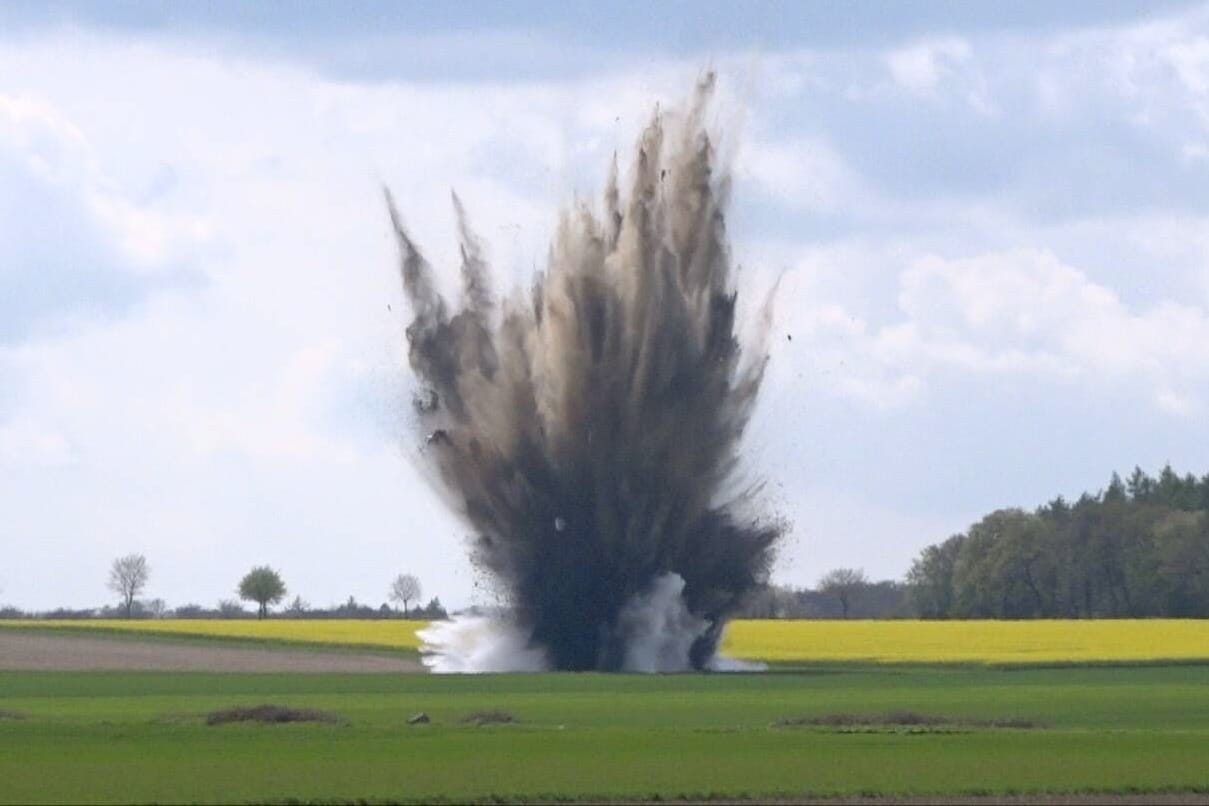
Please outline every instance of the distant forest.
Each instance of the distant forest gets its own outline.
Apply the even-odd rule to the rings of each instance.
[[[1167,465],[1155,479],[1138,468],[1124,481],[1115,472],[1106,488],[1094,494],[1086,493],[1072,504],[1060,496],[1032,512],[1014,508],[990,513],[963,533],[923,549],[902,581],[868,581],[858,569],[837,569],[824,577],[814,589],[767,588],[750,599],[741,615],[754,618],[891,618],[970,619],[1209,617],[1209,476],[1178,475]]]
[[[1124,482],[1115,472],[1107,488],[1094,495],[1085,494],[1072,504],[1059,497],[1031,513],[1018,509],[1001,510],[986,516],[967,531],[923,550],[906,575],[910,598],[920,618],[1042,618],[1209,617],[1209,476],[1179,475],[1167,465],[1155,479],[1138,469]]]

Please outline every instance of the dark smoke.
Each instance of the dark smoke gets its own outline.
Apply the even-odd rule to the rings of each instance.
[[[406,330],[410,363],[425,387],[415,400],[428,455],[450,498],[476,532],[472,558],[498,582],[510,601],[513,623],[557,670],[620,670],[642,626],[639,606],[669,574],[683,579],[681,622],[694,624],[684,664],[701,669],[715,653],[725,621],[746,594],[766,579],[780,527],[753,515],[753,488],[736,489],[737,450],[768,360],[764,348],[743,362],[735,332],[736,299],[724,215],[730,181],[715,170],[715,156],[702,119],[715,82],[711,74],[701,81],[686,114],[672,126],[657,112],[638,143],[628,196],[619,192],[615,160],[605,193],[603,216],[581,204],[563,212],[544,272],[537,277],[530,295],[500,301],[493,293],[483,250],[455,196],[464,300],[452,311],[436,289],[431,268],[403,226],[388,192],[388,206],[401,249],[403,285],[415,317]]]

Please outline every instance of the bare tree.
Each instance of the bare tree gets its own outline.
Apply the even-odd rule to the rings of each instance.
[[[304,600],[298,594],[285,609],[286,614],[294,618],[303,617],[310,608],[310,604]]]
[[[127,620],[132,617],[133,605],[136,598],[146,586],[150,570],[145,557],[139,554],[131,554],[114,560],[110,570],[108,585],[109,589],[120,596]]]
[[[852,602],[856,596],[868,583],[865,573],[861,569],[839,568],[826,573],[819,581],[818,588],[820,592],[833,595],[837,597],[841,606],[843,618],[847,619]]]
[[[392,601],[402,604],[405,618],[408,614],[410,601],[418,601],[422,594],[421,584],[416,576],[408,574],[399,574],[392,583],[389,596]]]
[[[161,598],[155,598],[143,603],[144,610],[153,618],[157,619],[161,619],[166,617],[168,610],[166,602]]]
[[[223,599],[218,602],[217,608],[221,618],[226,619],[237,619],[246,616],[247,614],[240,602],[235,600],[227,599]]]

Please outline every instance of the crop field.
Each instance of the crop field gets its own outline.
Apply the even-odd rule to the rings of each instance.
[[[89,673],[0,673],[0,802],[175,802],[467,800],[572,800],[834,795],[864,793],[920,794],[990,792],[1172,791],[1209,793],[1209,666],[1007,669],[971,667],[828,667],[752,675],[605,676],[592,674],[498,675],[491,676]],[[266,703],[319,714],[323,721],[280,724],[210,721],[236,707]],[[432,718],[429,724],[407,724],[421,710]]]
[[[555,801],[783,798],[1011,793],[1181,793],[1188,799],[1209,798],[1209,640],[1206,622],[737,622],[725,636],[729,654],[771,662],[769,673],[653,676],[578,674],[447,676],[412,674],[295,672],[298,657],[376,649],[414,657],[416,622],[274,621],[16,622],[0,624],[0,636],[27,636],[144,650],[245,651],[289,656],[288,673],[103,671],[0,671],[0,803],[131,802]],[[422,711],[429,722],[409,724]]]
[[[196,639],[224,639],[262,643],[279,643],[303,645],[416,651],[421,643],[415,633],[425,626],[426,622],[398,620],[217,620],[201,619],[113,620],[98,619],[94,620],[0,620],[0,629],[26,629],[72,633],[132,633],[152,637],[176,637]]]
[[[727,627],[722,650],[732,657],[773,662],[973,663],[1004,664],[1187,661],[1209,661],[1209,620],[1144,620],[922,621],[735,621]],[[0,628],[110,632],[353,648],[416,651],[420,642],[416,633],[425,623],[399,620],[178,620],[0,621]]]
[[[1137,662],[1209,660],[1209,621],[1205,620],[1148,620],[923,621],[736,621],[727,627],[722,650],[732,656],[770,661],[826,661],[894,663],[935,663],[1048,664],[1108,662]]]

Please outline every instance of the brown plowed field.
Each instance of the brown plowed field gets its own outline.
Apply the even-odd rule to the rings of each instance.
[[[410,658],[337,651],[233,646],[175,642],[158,638],[142,641],[127,637],[115,638],[57,635],[0,630],[0,670],[119,670],[144,671],[247,672],[344,673],[411,673],[424,671],[422,664]]]

